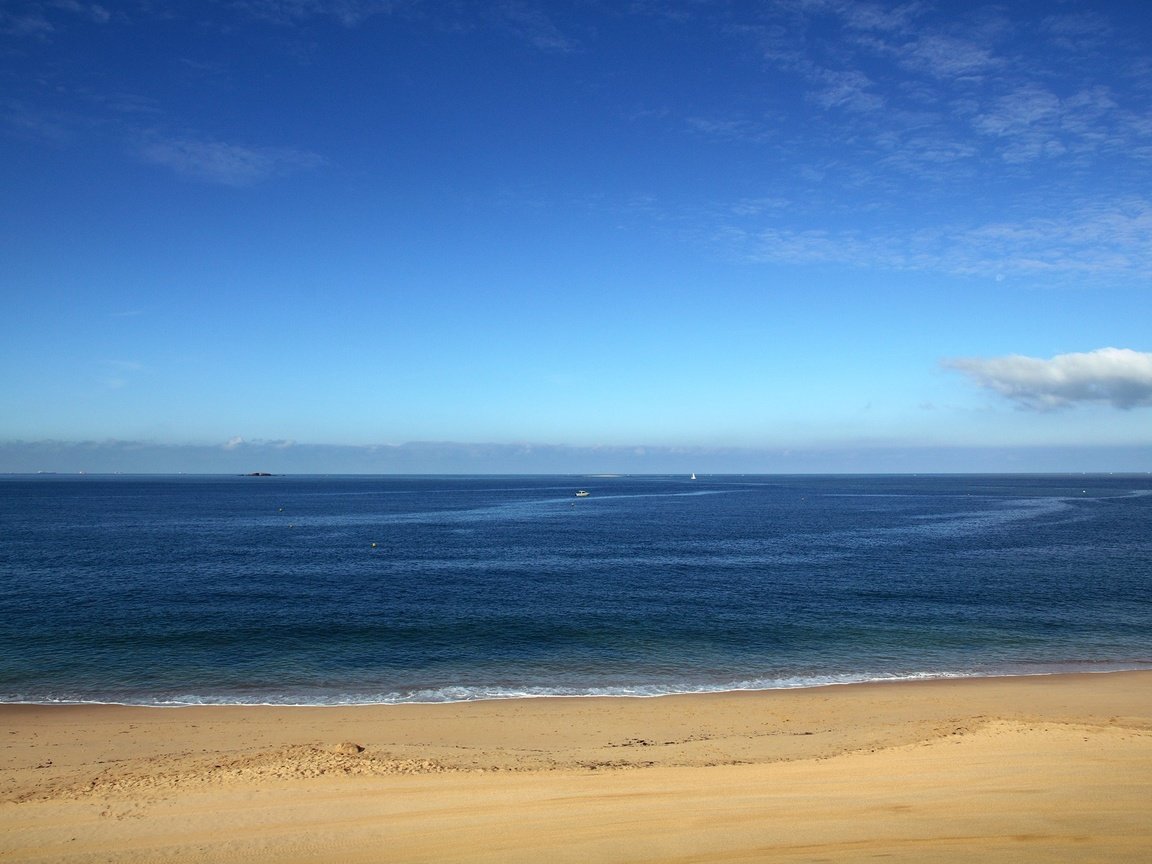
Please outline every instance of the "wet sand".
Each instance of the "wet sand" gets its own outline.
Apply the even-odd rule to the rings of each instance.
[[[466,862],[796,862],[800,861],[1147,862],[1152,855],[1152,672],[835,686],[802,690],[628,699],[529,699],[458,704],[301,708],[246,707],[0,706],[0,861],[55,862]]]

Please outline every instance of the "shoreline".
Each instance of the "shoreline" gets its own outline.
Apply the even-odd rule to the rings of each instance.
[[[502,699],[450,703],[329,706],[129,706],[80,704],[0,704],[0,862],[284,861],[294,864],[332,860],[367,861],[744,861],[861,860],[884,854],[897,861],[1142,861],[1152,857],[1152,825],[1145,814],[1152,795],[1152,671],[1128,671],[857,683],[801,688],[632,698],[611,696]]]
[[[201,701],[141,701],[85,699],[0,700],[0,711],[5,706],[104,706],[154,708],[230,707],[253,708],[327,708],[382,707],[404,705],[461,705],[481,702],[547,699],[652,699],[683,696],[704,696],[743,693],[767,693],[816,690],[831,687],[854,687],[863,685],[1059,677],[1069,675],[1098,675],[1124,673],[1152,672],[1152,663],[1103,662],[1096,665],[1109,668],[1086,668],[1087,664],[1054,664],[1051,671],[1030,671],[922,673],[876,677],[845,675],[843,680],[821,680],[817,678],[775,679],[764,683],[756,682],[738,682],[731,686],[702,687],[695,689],[661,689],[663,685],[640,685],[620,688],[615,692],[551,692],[546,688],[500,691],[495,688],[450,687],[449,690],[477,690],[484,694],[458,698],[419,699],[401,695],[393,699],[331,701],[232,701],[225,697],[195,697]],[[804,683],[779,683],[784,681],[799,681]],[[657,692],[639,692],[648,689]]]

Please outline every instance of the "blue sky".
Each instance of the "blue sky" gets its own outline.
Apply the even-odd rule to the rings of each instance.
[[[1152,470],[1152,17],[1131,2],[873,3],[833,0],[478,2],[459,0],[236,0],[232,2],[5,0],[0,14],[0,470],[507,471]]]

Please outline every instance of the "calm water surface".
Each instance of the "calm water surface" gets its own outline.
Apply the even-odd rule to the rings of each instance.
[[[890,678],[1152,668],[1152,476],[1049,475],[898,477],[473,477],[0,477],[0,701],[327,703],[426,701],[533,695],[633,694],[794,686]]]

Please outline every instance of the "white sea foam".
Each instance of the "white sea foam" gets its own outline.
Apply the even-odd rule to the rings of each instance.
[[[646,684],[611,686],[569,687],[453,686],[387,693],[337,693],[193,694],[174,695],[165,697],[120,695],[103,698],[71,698],[65,695],[40,698],[22,698],[18,695],[0,696],[0,703],[21,704],[99,705],[104,704],[156,707],[226,706],[249,707],[329,707],[363,705],[442,704],[484,701],[554,698],[652,698],[681,695],[804,689],[874,683],[923,681],[1152,670],[1152,662],[1054,664],[980,671],[927,671],[902,674],[888,673],[844,673],[820,675],[801,675],[706,684]]]

